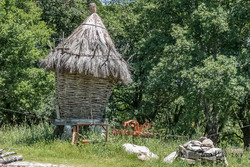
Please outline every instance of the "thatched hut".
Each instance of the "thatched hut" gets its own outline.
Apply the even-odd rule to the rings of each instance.
[[[119,53],[118,53],[112,40],[100,17],[96,12],[96,5],[92,3],[90,6],[91,13],[78,28],[76,28],[70,36],[65,39],[63,39],[59,45],[53,49],[45,59],[41,61],[41,66],[48,70],[51,70],[55,72],[56,84],[56,101],[58,114],[57,115],[57,124],[74,124],[74,122],[83,122],[90,121],[101,122],[104,114],[105,108],[112,91],[114,84],[118,82],[124,83],[128,83],[132,81],[128,65]]]

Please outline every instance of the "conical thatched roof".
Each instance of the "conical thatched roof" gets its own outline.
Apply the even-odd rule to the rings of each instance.
[[[69,37],[64,40],[54,49],[53,49],[45,59],[41,61],[41,66],[49,70],[66,72],[75,73],[81,73],[87,75],[92,75],[99,78],[108,78],[125,83],[128,83],[132,81],[131,76],[129,69],[129,66],[122,57],[116,50],[115,46],[110,36],[101,19],[94,9],[92,14],[77,28],[73,32]]]

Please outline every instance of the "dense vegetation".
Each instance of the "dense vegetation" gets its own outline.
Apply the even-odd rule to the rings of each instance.
[[[11,150],[24,157],[24,161],[57,164],[61,164],[71,166],[87,167],[91,166],[98,167],[108,167],[112,166],[121,167],[165,167],[169,166],[174,167],[190,167],[190,165],[182,160],[178,159],[172,164],[164,163],[162,160],[172,152],[177,150],[178,145],[186,143],[189,139],[173,139],[171,138],[165,141],[158,139],[153,139],[137,138],[133,140],[132,138],[125,138],[118,136],[115,137],[110,135],[108,139],[108,144],[104,146],[104,137],[102,138],[91,132],[91,139],[99,141],[95,144],[88,144],[76,146],[72,146],[70,141],[64,141],[53,138],[53,125],[46,123],[41,123],[38,125],[33,125],[29,126],[25,125],[21,125],[13,127],[0,127],[0,148],[9,148],[11,145],[13,148],[17,148],[20,150]],[[158,155],[160,159],[153,159],[149,161],[142,161],[137,158],[137,155],[126,152],[122,145],[125,143],[133,143],[139,145],[143,145],[149,148],[153,153]],[[244,167],[249,166],[249,158],[250,152],[245,152],[243,156],[236,156],[236,154],[232,154],[227,152],[227,159],[230,166],[235,167]],[[220,167],[225,165],[219,163],[206,163],[205,166]],[[200,137],[198,133],[197,136],[193,136],[192,140]],[[194,166],[204,166],[204,164],[198,163]],[[226,152],[226,147],[222,149]]]
[[[128,45],[128,50],[124,56],[133,68],[133,83],[129,85],[117,85],[111,98],[107,109],[106,115],[112,123],[117,124],[130,119],[135,119],[142,123],[146,121],[155,121],[154,130],[159,136],[176,135],[187,135],[191,137],[199,132],[211,138],[216,143],[226,142],[237,145],[243,143],[247,149],[250,145],[250,54],[250,27],[249,18],[250,2],[246,0],[229,0],[225,1],[215,0],[122,0],[100,1],[94,0],[98,7],[98,13],[101,17],[117,47],[122,54]],[[48,39],[56,44],[60,41],[63,32],[68,36],[88,15],[88,6],[89,0],[39,0],[34,1],[26,0],[0,0],[0,126],[7,124],[20,124],[25,119],[30,124],[35,121],[52,119],[54,111],[54,78],[53,73],[46,72],[39,68],[39,59],[44,58],[48,52]]]

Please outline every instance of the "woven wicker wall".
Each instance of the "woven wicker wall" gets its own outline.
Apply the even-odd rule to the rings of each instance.
[[[113,88],[113,84],[107,79],[96,78],[92,76],[83,75],[76,73],[77,74],[62,73],[56,72],[56,100],[59,107],[60,118],[66,118],[89,119],[102,119],[105,109],[106,105],[111,94]]]

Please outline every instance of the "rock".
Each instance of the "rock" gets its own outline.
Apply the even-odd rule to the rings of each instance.
[[[224,158],[224,164],[228,165],[228,162],[225,156]]]
[[[211,149],[211,147],[206,147],[202,146],[201,148],[203,152],[207,151]]]
[[[195,146],[201,146],[202,143],[200,141],[196,140],[192,140],[190,143]]]
[[[201,155],[200,153],[194,151],[186,150],[186,155],[185,153],[184,158],[198,160],[196,159],[200,159]]]
[[[214,148],[213,141],[205,137],[202,137],[198,140],[194,140],[187,142],[182,146],[183,145],[179,145],[177,152],[178,153],[172,153],[167,157],[164,160],[164,162],[167,162],[172,163],[176,156],[186,161],[190,164],[195,164],[196,161],[210,161],[223,162],[227,165],[228,163],[224,153],[223,154],[222,149],[218,148]]]
[[[184,161],[185,161],[189,164],[194,165],[195,164],[195,160],[184,158],[179,158]]]
[[[150,160],[150,158],[146,152],[139,152],[137,155],[138,159],[143,160]]]
[[[223,152],[222,152],[216,155],[217,160],[218,159],[223,160],[225,159],[225,156]]]
[[[177,152],[172,152],[172,153],[168,155],[168,156],[163,159],[163,162],[170,163],[171,163],[176,159],[178,155]]]
[[[202,150],[200,146],[194,146],[190,144],[190,145],[187,146],[187,149],[193,151],[198,152],[202,152]]]
[[[208,138],[206,137],[202,137],[198,140],[201,142],[202,142],[206,139]]]
[[[222,153],[222,149],[220,148],[213,148],[209,149],[209,150],[204,152],[204,155],[208,154],[206,155],[212,155],[212,156],[216,155],[220,153]]]
[[[201,159],[212,161],[216,161],[216,159],[217,161],[216,156],[213,156],[209,157],[201,157]]]
[[[214,146],[212,140],[208,139],[206,139],[202,141],[202,146],[208,147],[212,147],[213,149]]]
[[[183,152],[186,150],[182,145],[179,145],[178,147],[178,151]]]
[[[127,152],[134,153],[136,153],[139,159],[144,160],[148,160],[152,158],[158,159],[159,157],[155,154],[151,152],[150,151],[147,147],[143,146],[134,145],[129,143],[125,143],[127,144],[123,144],[123,146]]]
[[[191,141],[188,142],[184,144],[183,143],[183,147],[185,147],[186,148],[190,143],[191,145]]]

